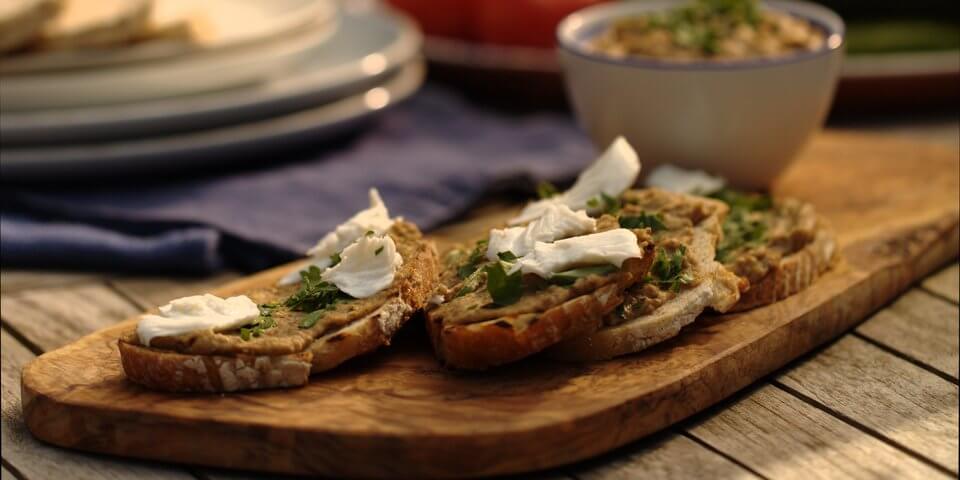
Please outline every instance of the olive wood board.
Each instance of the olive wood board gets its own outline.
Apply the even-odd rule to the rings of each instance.
[[[960,169],[956,150],[871,136],[829,133],[818,135],[801,157],[774,188],[775,193],[809,200],[835,225],[842,258],[813,287],[776,304],[735,315],[703,316],[678,337],[642,353],[595,364],[566,364],[538,357],[480,374],[444,370],[432,356],[420,318],[410,321],[390,347],[315,377],[304,388],[231,394],[167,394],[147,390],[124,380],[116,345],[119,333],[134,324],[134,318],[41,356],[24,368],[22,379],[23,410],[27,426],[41,440],[64,447],[148,459],[271,472],[360,477],[464,477],[526,472],[565,464],[596,455],[669,426],[721,400],[852,327],[921,278],[958,255],[960,207]],[[501,208],[491,213],[435,233],[440,244],[478,234],[505,216]],[[231,283],[213,292],[224,296],[273,281],[291,267],[284,266]]]

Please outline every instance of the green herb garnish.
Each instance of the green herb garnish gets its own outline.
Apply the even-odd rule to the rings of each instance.
[[[579,279],[594,275],[604,275],[618,271],[617,267],[608,264],[606,265],[583,267],[556,273],[549,278],[550,283],[561,285],[571,285]]]
[[[484,269],[487,275],[487,289],[494,303],[501,306],[509,305],[514,303],[519,300],[523,293],[522,274],[520,270],[510,274],[506,273],[508,264],[505,266],[504,262],[495,262],[486,266]]]
[[[302,329],[307,329],[313,327],[319,320],[325,312],[324,310],[316,310],[304,316],[299,322],[298,327]]]
[[[272,317],[272,311],[265,314],[264,311],[264,306],[269,304],[260,305],[261,311],[261,316],[253,323],[246,327],[240,328],[240,337],[245,341],[249,341],[251,337],[260,337],[266,329],[276,326],[276,322]]]
[[[477,241],[474,248],[469,255],[466,262],[458,268],[458,277],[461,279],[465,279],[469,277],[483,265],[486,263],[486,253],[488,241],[485,239]]]
[[[338,289],[334,284],[321,280],[321,270],[316,266],[310,266],[307,270],[301,271],[301,283],[298,291],[285,300],[284,305],[292,310],[299,311],[311,311],[329,308],[339,300],[350,297]]]
[[[503,252],[499,252],[497,255],[500,260],[507,262],[515,262],[518,258],[513,252],[509,251],[505,251]]]
[[[587,207],[594,209],[600,209],[601,213],[615,215],[621,210],[621,204],[619,199],[604,193],[602,193],[589,199],[586,203]]]
[[[544,199],[549,198],[556,195],[560,193],[556,186],[549,182],[545,181],[542,181],[537,185],[536,190],[537,194],[540,199]]]
[[[381,246],[375,250],[375,256],[377,256],[384,250],[384,246]]]
[[[335,266],[340,263],[342,259],[340,253],[334,253],[329,257],[331,262],[330,268],[331,267]]]
[[[632,229],[649,228],[654,232],[660,231],[666,229],[662,216],[659,214],[649,214],[642,212],[637,215],[625,216],[621,216],[619,219],[619,225],[624,228]]]
[[[721,262],[725,262],[731,254],[744,247],[761,243],[766,237],[767,225],[763,217],[763,212],[770,210],[773,206],[772,199],[767,195],[743,192],[730,189],[723,189],[709,196],[724,202],[730,207],[730,212],[722,225],[723,233],[723,239],[718,245],[715,258]]]
[[[668,289],[675,292],[679,290],[681,286],[688,284],[692,281],[691,275],[683,271],[683,262],[686,251],[685,245],[680,245],[679,247],[670,252],[660,246],[656,250],[656,255],[650,270],[651,273],[647,276],[646,281]]]

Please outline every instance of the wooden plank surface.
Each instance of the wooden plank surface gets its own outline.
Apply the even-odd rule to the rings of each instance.
[[[202,278],[186,277],[115,277],[107,282],[143,309],[147,309],[162,305],[173,299],[185,296],[205,293],[234,279],[239,278],[240,274],[235,272],[226,272]]]
[[[196,478],[180,470],[149,465],[139,462],[72,452],[40,443],[28,432],[21,417],[19,379],[22,366],[33,359],[34,355],[4,330],[0,330],[0,348],[2,376],[2,459],[29,480],[58,479],[97,480],[108,479],[184,480]]]
[[[418,337],[333,373],[319,376],[304,389],[218,397],[175,397],[142,390],[125,382],[116,361],[115,337],[131,324],[94,335],[43,357],[24,372],[26,419],[34,432],[57,444],[129,455],[294,472],[306,471],[371,476],[402,470],[409,475],[458,475],[467,472],[489,474],[544,468],[617,446],[690,415],[842,332],[955,254],[960,236],[960,210],[952,201],[958,194],[959,176],[941,174],[956,171],[957,159],[936,149],[833,135],[811,146],[811,153],[784,178],[777,191],[809,199],[835,224],[844,260],[810,289],[768,308],[725,317],[702,319],[677,339],[643,354],[585,366],[562,365],[538,359],[482,376],[457,375],[439,367]],[[825,444],[832,456],[873,456],[876,464],[848,468],[849,476],[877,473],[876,465],[908,476],[940,471],[911,454],[784,391],[760,389],[761,397],[748,397],[755,407],[730,409],[744,417],[766,418],[771,410],[781,412],[768,423],[777,428],[783,414],[801,415],[819,428],[786,437],[785,445]],[[747,467],[769,477],[786,470],[748,449]],[[223,296],[275,281],[277,270],[218,291]],[[138,440],[137,429],[149,424],[151,432],[163,431],[163,453]],[[807,461],[811,453],[803,449],[794,464],[823,472],[838,462],[830,460]],[[101,429],[122,429],[124,442],[97,436],[97,443],[83,442]],[[866,171],[873,175],[870,189],[849,189]],[[729,445],[716,445],[695,431],[693,436],[733,459]],[[281,413],[308,408],[314,416],[291,415],[287,423]],[[230,444],[213,458],[203,446]],[[904,165],[901,159],[909,154],[922,168]],[[829,435],[839,436],[842,446],[827,441]],[[881,201],[895,191],[897,202]],[[69,422],[70,415],[82,417],[84,422]],[[307,447],[323,443],[322,451]]]
[[[692,427],[690,431],[692,435],[720,451],[733,456],[753,470],[768,478],[805,480],[816,479],[869,478],[925,479],[950,478],[946,474],[916,459],[911,456],[774,386],[763,386],[751,392]]]
[[[853,336],[847,336],[808,360],[778,376],[780,382],[835,412],[954,472],[958,470],[958,386]]]
[[[926,279],[922,282],[922,286],[929,291],[938,295],[954,303],[960,303],[960,264],[954,264],[945,268],[936,274]]]
[[[624,447],[570,469],[571,474],[580,480],[629,480],[641,478],[648,479],[696,479],[700,478],[751,479],[761,478],[734,462],[704,447],[688,437],[670,432]]]
[[[869,319],[857,328],[856,332],[867,338],[901,353],[914,360],[954,379],[958,379],[958,364],[960,357],[960,309],[955,305],[919,289],[914,289],[901,297],[892,304]]]
[[[88,272],[41,270],[31,270],[1,269],[0,274],[0,293],[4,294],[27,289],[47,287],[57,287],[82,283],[92,283],[107,278],[108,274]]]
[[[14,328],[35,347],[42,351],[49,351],[90,332],[111,326],[122,319],[138,313],[141,309],[136,307],[105,285],[98,283],[93,284],[71,285],[60,288],[47,287],[6,294],[0,297],[0,307],[4,321]]]

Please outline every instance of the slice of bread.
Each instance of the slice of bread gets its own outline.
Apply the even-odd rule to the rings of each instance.
[[[66,50],[84,48],[102,48],[125,44],[147,30],[152,4],[150,0],[64,0],[64,5],[59,14],[45,25],[38,47],[44,50]]]
[[[130,380],[158,390],[219,392],[304,385],[310,374],[331,369],[350,359],[389,344],[392,337],[414,312],[422,308],[436,288],[439,266],[435,248],[431,242],[424,240],[415,225],[398,220],[387,233],[393,238],[404,261],[390,287],[368,298],[341,301],[323,315],[314,326],[305,329],[298,326],[306,313],[279,309],[274,315],[276,326],[265,330],[260,337],[243,339],[238,331],[226,332],[201,331],[182,335],[154,338],[149,347],[141,344],[135,331],[131,330],[119,340],[124,371]],[[284,287],[267,286],[246,293],[259,304],[281,301],[297,289],[296,285]]]
[[[626,291],[625,307],[646,301],[651,292],[659,299],[651,311],[640,311],[635,314],[628,309],[604,317],[604,327],[590,334],[578,336],[549,349],[548,354],[555,358],[573,361],[590,361],[606,359],[639,351],[677,335],[683,327],[691,323],[708,307],[721,312],[728,310],[737,302],[743,282],[714,259],[717,243],[721,235],[721,222],[728,209],[723,203],[714,200],[655,189],[628,192],[623,195],[625,206],[620,216],[646,214],[659,216],[663,224],[662,230],[653,237],[659,248],[683,248],[684,281],[665,288],[655,285],[656,280],[650,277]]]
[[[26,47],[39,37],[46,23],[56,16],[61,8],[61,0],[3,0],[0,4],[0,54],[14,51]]]
[[[749,245],[735,250],[723,259],[724,266],[743,279],[749,285],[732,311],[742,311],[779,301],[807,288],[830,267],[837,249],[836,238],[828,223],[816,213],[812,205],[793,199],[779,199],[772,202],[771,208],[762,212],[761,216],[768,226],[765,237],[756,245]]]
[[[620,271],[605,278],[587,278],[580,280],[584,285],[569,287],[550,287],[546,291],[532,294],[528,297],[539,307],[529,311],[512,311],[493,318],[481,318],[472,322],[467,320],[468,311],[457,312],[454,308],[428,310],[426,324],[436,355],[448,367],[470,370],[481,370],[516,361],[543,350],[561,341],[595,331],[602,325],[602,319],[622,302],[624,289],[644,276],[652,263],[652,249],[647,249],[643,258],[626,260]],[[603,284],[594,290],[586,292],[586,283]],[[559,293],[560,289],[569,290],[567,294]]]
[[[481,370],[519,360],[564,340],[594,331],[601,326],[603,317],[621,304],[623,290],[640,280],[648,271],[653,260],[653,250],[643,232],[639,232],[637,242],[644,249],[643,256],[626,260],[618,271],[607,274],[586,276],[567,286],[547,285],[540,277],[528,276],[524,279],[526,286],[520,301],[508,306],[496,306],[483,285],[469,293],[449,299],[445,303],[426,310],[426,326],[438,358],[448,367],[470,370]],[[448,264],[441,276],[441,282],[450,293],[458,290],[456,269],[458,264]]]

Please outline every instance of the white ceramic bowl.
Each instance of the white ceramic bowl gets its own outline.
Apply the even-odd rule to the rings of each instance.
[[[826,8],[806,2],[788,1],[762,2],[762,6],[806,19],[825,31],[827,39],[824,49],[771,59],[749,59],[732,62],[701,62],[683,63],[637,58],[617,59],[589,49],[589,42],[615,19],[679,6],[684,3],[670,0],[649,0],[610,3],[586,8],[568,16],[557,28],[558,40],[569,96],[580,121],[598,148],[603,148],[619,135],[624,135],[637,151],[648,174],[657,163],[672,163],[682,167],[701,169],[724,176],[735,186],[765,189],[790,163],[813,133],[821,127],[831,103],[843,55],[844,23],[838,16]]]

